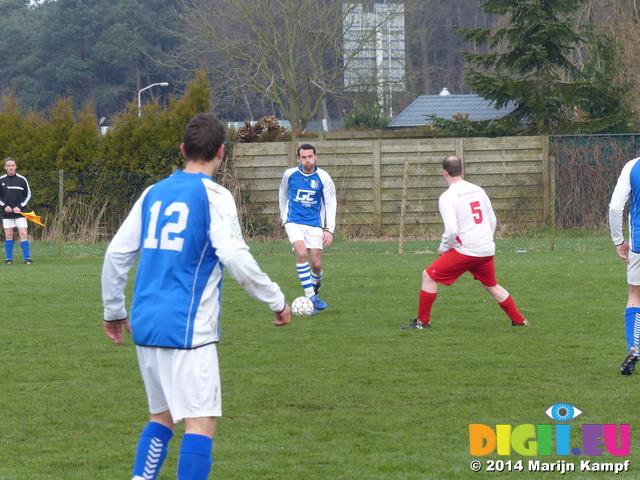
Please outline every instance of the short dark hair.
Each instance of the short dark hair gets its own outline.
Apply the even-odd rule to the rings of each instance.
[[[304,144],[297,148],[297,154],[298,158],[300,155],[300,151],[303,150],[313,150],[314,155],[316,154],[316,150],[315,147],[309,144]]]
[[[450,155],[445,158],[442,163],[442,167],[449,175],[453,177],[457,177],[462,176],[462,171],[463,171],[461,159],[455,155]]]
[[[5,162],[5,166],[7,162],[12,161],[15,163],[15,162],[14,158],[10,157],[7,157],[5,160],[4,164]]]
[[[194,116],[188,124],[185,130],[183,140],[185,154],[188,160],[198,160],[207,162],[213,160],[226,138],[226,131],[224,126],[213,114],[199,113]]]

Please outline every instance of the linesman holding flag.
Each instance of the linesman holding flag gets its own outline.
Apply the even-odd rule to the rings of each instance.
[[[0,177],[0,209],[3,220],[3,226],[5,230],[5,243],[6,257],[5,264],[12,264],[13,260],[14,234],[13,229],[17,228],[19,236],[25,264],[32,264],[30,252],[30,246],[27,233],[27,219],[21,214],[31,198],[31,192],[28,181],[24,176],[17,173],[17,165],[15,161],[12,157],[8,157],[5,161],[4,167],[7,173]]]

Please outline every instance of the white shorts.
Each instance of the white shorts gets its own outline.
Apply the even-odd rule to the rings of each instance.
[[[292,244],[296,241],[304,241],[306,248],[323,249],[323,244],[322,240],[323,230],[321,227],[316,227],[293,223],[285,223],[285,229],[290,242]]]
[[[221,417],[221,388],[216,343],[193,349],[178,349],[137,346],[138,360],[147,395],[150,414],[157,414],[170,410],[174,423],[189,417]]]
[[[627,267],[627,282],[629,285],[640,286],[640,253],[629,251],[628,253],[629,263]]]
[[[18,218],[3,218],[3,226],[5,229],[10,228],[27,228],[28,223],[26,218],[24,217],[20,217]]]

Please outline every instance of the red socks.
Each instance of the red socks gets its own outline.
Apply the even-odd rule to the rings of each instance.
[[[522,324],[525,319],[523,315],[519,311],[512,297],[509,295],[507,299],[501,303],[499,305],[508,316],[514,323],[519,325]]]
[[[431,293],[421,290],[419,295],[418,318],[422,323],[429,323],[432,306],[436,299],[438,293]]]

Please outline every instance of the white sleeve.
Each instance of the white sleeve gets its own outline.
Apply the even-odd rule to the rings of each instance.
[[[486,195],[485,194],[487,205],[487,214],[489,217],[489,222],[491,230],[492,235],[495,235],[495,232],[497,224],[497,219],[490,200],[488,196]]]
[[[280,216],[283,223],[287,222],[286,221],[287,210],[288,198],[288,180],[291,174],[289,169],[284,173],[279,189],[279,202]]]
[[[337,205],[335,184],[329,175],[326,175],[326,181],[323,177],[323,194],[325,206],[325,227],[329,232],[334,233],[336,226],[336,217]]]
[[[128,273],[134,263],[140,247],[142,215],[142,201],[150,187],[149,186],[138,200],[112,240],[105,255],[102,272],[102,294],[104,310],[104,320],[119,320],[127,317],[124,292],[128,279]]]
[[[439,197],[439,210],[444,223],[444,231],[439,249],[444,252],[446,252],[452,249],[457,241],[458,231],[455,208],[452,202],[448,201],[446,192]]]
[[[256,299],[269,305],[270,309],[275,312],[281,312],[285,307],[285,298],[279,286],[274,282],[262,271],[252,255],[243,237],[238,219],[236,206],[230,193],[225,189],[212,187],[208,184],[207,189],[211,218],[210,238],[218,257],[229,273],[231,277],[239,283],[246,292]]]
[[[609,207],[609,222],[611,237],[615,246],[619,245],[624,242],[623,229],[623,214],[625,206],[631,193],[630,174],[632,166],[636,163],[629,162],[623,168],[613,193]]]

